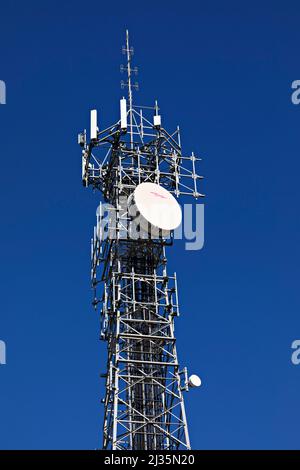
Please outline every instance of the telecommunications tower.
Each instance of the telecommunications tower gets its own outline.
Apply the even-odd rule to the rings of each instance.
[[[93,304],[96,309],[100,308],[101,322],[101,338],[107,342],[108,355],[106,373],[106,391],[104,400],[103,449],[122,450],[166,450],[191,449],[183,396],[183,392],[200,385],[201,381],[197,375],[188,376],[186,368],[180,369],[177,354],[174,321],[179,312],[176,274],[170,276],[167,272],[166,247],[173,244],[173,232],[181,223],[181,209],[176,200],[180,195],[189,195],[197,199],[203,196],[198,190],[199,180],[203,177],[196,175],[196,163],[199,159],[194,155],[182,156],[179,127],[171,133],[164,129],[157,101],[153,107],[133,105],[133,90],[138,88],[138,84],[132,80],[138,69],[132,66],[133,49],[129,44],[129,36],[126,30],[126,44],[123,48],[127,63],[120,70],[126,74],[126,81],[121,81],[121,86],[128,89],[128,98],[120,99],[120,120],[105,129],[98,126],[96,109],[91,111],[90,135],[88,139],[86,130],[79,134],[78,141],[82,148],[82,180],[85,187],[89,186],[101,192],[104,197],[97,210],[97,223],[91,243],[91,276],[94,295]]]

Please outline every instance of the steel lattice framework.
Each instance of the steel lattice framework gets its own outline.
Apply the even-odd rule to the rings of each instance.
[[[91,245],[91,275],[95,308],[101,307],[101,339],[107,341],[108,349],[105,398],[104,403],[103,449],[133,450],[190,449],[190,444],[183,397],[183,391],[188,390],[187,368],[180,370],[178,361],[174,328],[174,318],[179,315],[178,297],[176,274],[169,276],[167,270],[166,246],[173,243],[172,235],[168,240],[161,237],[154,239],[133,230],[132,217],[128,214],[127,200],[139,183],[154,182],[164,187],[177,197],[183,194],[198,198],[204,196],[197,191],[200,178],[195,171],[197,156],[182,156],[179,127],[170,135],[153,116],[159,116],[157,101],[154,107],[138,107],[133,105],[132,90],[138,86],[132,83],[132,75],[138,70],[130,65],[133,51],[129,44],[128,32],[126,32],[126,44],[123,48],[128,63],[120,68],[127,73],[127,81],[121,85],[128,88],[128,101],[125,108],[129,126],[122,125],[122,119],[105,130],[97,130],[96,137],[87,142],[86,130],[79,135],[79,142],[82,147],[82,177],[84,186],[90,186],[101,191],[104,199],[97,210],[97,223]]]

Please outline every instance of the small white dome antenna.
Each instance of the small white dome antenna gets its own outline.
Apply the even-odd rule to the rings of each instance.
[[[195,374],[193,374],[189,377],[188,382],[188,384],[190,388],[197,388],[201,386],[202,382],[199,376]]]
[[[182,385],[181,389],[187,392],[188,392],[190,388],[198,388],[202,385],[202,381],[200,377],[198,375],[194,374],[193,374],[189,376],[188,375],[187,367],[184,367],[182,371],[179,373],[183,375],[184,385]]]

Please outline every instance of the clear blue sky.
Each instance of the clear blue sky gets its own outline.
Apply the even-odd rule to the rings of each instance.
[[[300,78],[299,47],[299,1],[255,1],[248,3],[237,1],[166,1],[162,3],[78,1],[2,2],[0,14],[0,79],[7,83],[7,104],[0,107],[1,203],[0,338],[7,342],[7,366],[0,366],[0,447],[6,449],[59,448],[99,448],[102,413],[103,380],[97,376],[105,370],[106,356],[105,345],[98,341],[99,321],[90,304],[89,247],[98,196],[81,186],[80,149],[77,145],[77,132],[88,125],[88,109],[98,107],[103,125],[116,121],[118,114],[118,101],[121,96],[119,66],[123,59],[121,52],[126,26],[130,31],[139,75],[140,91],[136,102],[148,104],[158,97],[166,127],[181,126],[183,149],[203,156],[202,173],[206,176],[205,249],[198,252],[185,252],[181,243],[169,251],[169,271],[177,270],[182,314],[176,324],[180,362],[202,377],[204,387],[185,396],[192,444],[196,449],[259,448],[299,448],[300,394],[300,368],[291,364],[291,342],[300,338],[299,161],[300,107],[291,104],[291,82]]]

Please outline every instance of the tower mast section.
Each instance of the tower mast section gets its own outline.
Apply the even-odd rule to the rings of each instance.
[[[139,205],[138,194],[142,194],[141,202],[150,195],[162,204],[165,199],[172,200],[173,207],[180,208],[175,199],[182,195],[197,199],[204,196],[197,190],[202,177],[196,173],[196,164],[200,159],[193,154],[188,156],[182,154],[179,129],[169,133],[163,125],[156,101],[154,107],[143,106],[138,111],[133,104],[132,90],[138,86],[132,83],[132,74],[138,71],[131,66],[132,48],[129,43],[129,34],[126,30],[126,46],[122,48],[127,58],[127,66],[121,66],[121,71],[127,70],[127,83],[120,82],[128,88],[128,104],[125,98],[120,99],[120,119],[109,127],[100,125],[97,121],[97,110],[91,110],[91,127],[89,140],[86,131],[80,132],[78,141],[82,149],[82,183],[99,191],[103,196],[97,211],[97,222],[91,244],[91,277],[93,293],[93,304],[101,319],[101,339],[107,343],[107,369],[102,375],[106,381],[104,399],[103,448],[115,450],[164,450],[191,449],[183,393],[198,384],[197,376],[188,377],[186,368],[180,368],[177,352],[174,324],[179,312],[177,276],[168,274],[166,249],[173,245],[173,231],[159,225],[154,237],[142,220],[143,212]],[[143,191],[150,188],[147,195]],[[133,215],[133,209],[139,210]]]

